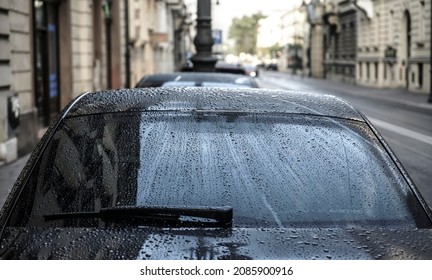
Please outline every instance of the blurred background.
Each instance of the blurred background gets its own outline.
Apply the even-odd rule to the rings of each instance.
[[[360,108],[378,128],[409,172],[428,202],[432,205],[432,192],[430,184],[432,173],[432,88],[431,81],[431,0],[289,0],[211,0],[211,25],[213,37],[213,54],[218,60],[237,65],[256,67],[255,75],[263,87],[305,90],[341,96]],[[0,165],[4,171],[0,173],[2,192],[7,193],[25,162],[47,127],[68,103],[83,92],[115,88],[133,87],[146,74],[178,71],[188,64],[195,51],[194,40],[197,34],[197,0],[36,0],[24,1],[0,0]]]

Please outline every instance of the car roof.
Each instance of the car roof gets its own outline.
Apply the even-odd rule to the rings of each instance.
[[[181,87],[161,88],[146,88],[124,89],[94,92],[85,93],[78,97],[65,109],[66,117],[102,113],[140,111],[217,111],[255,113],[275,113],[312,115],[332,117],[360,121],[364,121],[363,116],[351,105],[345,101],[335,96],[285,90],[244,88],[220,88],[198,87]]]
[[[239,74],[223,73],[197,72],[174,72],[170,73],[161,73],[149,75],[144,76],[136,85],[135,87],[161,87],[164,83],[172,81],[178,82],[183,81],[181,82],[189,81],[196,82],[199,87],[203,82],[215,82],[220,83],[231,84],[244,85],[252,87],[258,87],[256,83],[253,79],[248,76]]]

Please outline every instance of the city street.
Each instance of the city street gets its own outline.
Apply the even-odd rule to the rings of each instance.
[[[263,72],[259,80],[261,87],[279,88],[308,91],[318,93],[335,95],[348,101],[362,112],[373,124],[385,139],[408,172],[429,205],[432,205],[432,187],[431,183],[432,173],[432,104],[427,103],[427,95],[416,94],[407,92],[401,89],[376,89],[356,86],[351,84],[322,80],[301,77],[279,72]]]
[[[402,265],[367,267],[317,267],[287,263],[286,261],[339,260],[432,260],[432,1],[388,0],[384,1],[308,0],[239,0],[235,1],[213,0],[40,0],[24,1],[0,0],[0,260],[183,260],[246,261],[233,268],[233,262],[213,268],[195,266],[195,271],[184,267],[146,266],[135,272],[109,267],[108,278],[117,279],[132,272],[146,277],[172,275],[181,280],[182,276],[212,277],[294,275],[309,279],[324,275],[345,279],[361,273],[364,278],[382,274],[395,278],[423,276],[431,267]],[[2,274],[22,278],[38,275],[56,279],[67,271],[70,278],[87,269],[20,269],[0,262]],[[252,260],[273,260],[268,266],[250,265]],[[106,268],[96,269],[94,276]]]

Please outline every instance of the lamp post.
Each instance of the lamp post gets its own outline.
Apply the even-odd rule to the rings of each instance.
[[[107,76],[107,88],[112,88],[112,84],[111,73],[112,72],[111,67],[111,32],[112,14],[111,10],[112,4],[112,0],[104,0],[103,4],[102,5],[102,9],[105,21],[106,43],[106,52],[107,68],[106,66],[107,72],[106,71]]]
[[[129,0],[124,0],[125,26],[125,67],[126,71],[125,76],[126,81],[125,82],[125,86],[126,88],[130,88],[130,52],[129,31]]]
[[[211,0],[197,0],[197,34],[194,40],[194,44],[196,48],[197,53],[190,58],[193,63],[193,70],[199,72],[215,72],[215,65],[217,61],[217,58],[213,56],[212,51],[213,42],[211,26]]]

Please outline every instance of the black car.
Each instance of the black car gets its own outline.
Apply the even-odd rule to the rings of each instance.
[[[267,65],[266,68],[268,70],[274,71],[278,71],[278,64],[275,63],[271,63]]]
[[[196,72],[175,72],[171,73],[162,73],[147,75],[142,78],[136,85],[135,88],[154,87],[173,87],[188,86],[211,87],[226,87],[257,88],[258,86],[254,78],[244,75],[228,73],[218,73]]]
[[[221,59],[217,60],[214,66],[214,72],[212,73],[226,73],[245,75],[249,75],[249,74],[245,68],[240,64],[242,63],[229,63]],[[195,71],[194,69],[193,62],[189,60],[188,59],[181,69],[182,72],[191,72]]]
[[[335,97],[279,90],[187,87],[133,89],[86,93],[73,100],[49,129],[32,155],[13,188],[0,214],[0,258],[7,259],[327,259],[432,259],[431,212],[404,170],[387,145],[363,115],[344,101]]]

